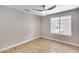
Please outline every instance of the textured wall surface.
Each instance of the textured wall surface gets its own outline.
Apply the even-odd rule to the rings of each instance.
[[[27,40],[34,38],[40,35],[40,20],[38,19],[41,19],[37,16],[25,13],[17,10],[2,6],[0,6],[0,49],[13,45],[21,42]]]

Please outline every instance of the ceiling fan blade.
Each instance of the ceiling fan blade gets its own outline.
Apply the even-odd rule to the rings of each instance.
[[[38,11],[42,11],[44,10],[37,9],[33,9],[32,10]]]
[[[26,9],[24,9],[25,11],[30,12],[30,10]]]
[[[56,5],[53,6],[47,9],[48,10],[54,9],[56,6]]]

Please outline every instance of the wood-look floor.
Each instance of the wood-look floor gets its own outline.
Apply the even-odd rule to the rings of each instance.
[[[42,38],[37,38],[39,39],[36,39],[32,41],[18,46],[7,50],[2,52],[7,53],[76,53],[77,52],[78,53],[79,52],[79,48],[74,46],[62,43],[57,42],[55,41]]]

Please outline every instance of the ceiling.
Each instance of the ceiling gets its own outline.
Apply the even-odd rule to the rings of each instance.
[[[55,8],[51,10],[46,11],[44,15],[43,12],[31,10],[34,9],[40,9],[42,5],[7,5],[7,7],[13,8],[24,12],[26,13],[35,14],[33,15],[43,16],[52,14],[64,11],[71,10],[79,7],[79,5],[56,5],[56,8]],[[48,8],[52,6],[53,5],[46,5],[46,8]],[[24,9],[28,9],[30,11],[25,11]]]

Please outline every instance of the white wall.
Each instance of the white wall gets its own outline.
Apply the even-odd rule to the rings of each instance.
[[[68,42],[70,43],[79,45],[79,9],[75,9],[77,10],[73,10],[65,12],[58,13],[46,16],[47,17],[42,17],[41,20],[41,36],[48,37],[49,38],[58,40]],[[66,16],[67,15],[71,15],[72,19],[71,20],[72,26],[71,24],[72,28],[71,26],[72,30],[71,28],[72,34],[72,36],[68,36],[55,34],[51,34],[50,31],[50,19],[53,17]]]
[[[19,11],[18,11],[14,9],[9,8],[4,6],[0,6],[0,49],[11,46],[12,45],[19,43],[23,41],[31,39],[39,36],[40,34],[40,20],[38,19],[41,19],[37,16],[36,16],[29,14]]]

